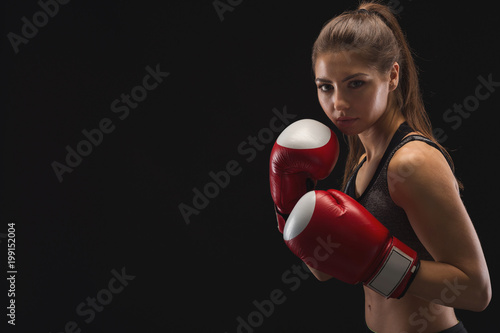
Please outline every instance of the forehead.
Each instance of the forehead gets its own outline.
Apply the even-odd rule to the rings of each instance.
[[[350,51],[340,51],[338,52],[329,52],[318,55],[315,65],[314,70],[316,77],[325,77],[331,79],[341,79],[346,76],[358,72],[363,72],[369,74],[374,74],[374,69],[367,64],[356,52]]]

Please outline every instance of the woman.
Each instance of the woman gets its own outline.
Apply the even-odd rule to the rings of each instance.
[[[365,317],[367,325],[372,331],[380,333],[423,332],[467,332],[455,315],[454,308],[481,311],[488,306],[491,296],[491,287],[487,265],[475,230],[461,199],[450,156],[433,137],[430,123],[420,96],[417,73],[411,53],[397,20],[386,6],[374,3],[362,3],[357,10],[344,13],[328,22],[321,31],[313,47],[312,60],[319,101],[325,113],[342,133],[348,136],[349,150],[344,178],[344,191],[356,199],[398,238],[417,251],[421,261],[419,270],[403,298],[387,299],[365,286]],[[310,268],[319,280],[330,278],[323,273]]]

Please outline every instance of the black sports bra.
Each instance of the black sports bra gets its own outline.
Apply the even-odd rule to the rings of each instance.
[[[407,135],[414,131],[405,121],[398,129],[391,140],[377,168],[373,177],[365,190],[360,197],[356,197],[355,190],[356,177],[360,167],[366,162],[366,156],[359,164],[354,171],[347,184],[344,192],[356,200],[362,205],[388,229],[392,235],[396,237],[416,251],[420,259],[429,260],[433,260],[432,256],[428,252],[418,238],[413,229],[404,210],[395,204],[390,195],[388,185],[388,175],[387,171],[390,162],[395,153],[403,146],[409,142],[414,141],[422,141],[434,147],[443,153],[437,145],[429,139],[420,135]]]

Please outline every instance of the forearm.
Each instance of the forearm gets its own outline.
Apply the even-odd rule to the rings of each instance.
[[[447,306],[474,311],[482,311],[488,304],[491,297],[491,289],[488,281],[482,281],[479,274],[467,274],[460,269],[452,265],[440,262],[426,261],[421,261],[419,270],[415,278],[406,292],[410,294],[435,303]]]

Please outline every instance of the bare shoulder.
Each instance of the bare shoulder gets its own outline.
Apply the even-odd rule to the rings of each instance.
[[[388,166],[388,183],[391,196],[396,204],[403,205],[405,200],[412,200],[421,198],[423,196],[435,195],[441,193],[450,193],[450,191],[458,193],[458,185],[449,164],[443,154],[436,148],[422,141],[411,141],[403,146],[395,153]]]

